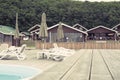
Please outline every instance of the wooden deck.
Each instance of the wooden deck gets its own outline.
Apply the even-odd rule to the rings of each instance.
[[[120,78],[120,50],[113,50],[107,49],[109,50],[101,49],[80,49],[82,50],[78,50],[73,56],[71,56],[63,61],[61,62],[56,63],[56,65],[49,69],[45,71],[41,74],[36,77],[37,78],[31,79],[34,80],[119,80]]]

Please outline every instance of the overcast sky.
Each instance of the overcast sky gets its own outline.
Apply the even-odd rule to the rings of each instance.
[[[88,1],[92,2],[96,1],[99,2],[104,1],[105,2],[116,1],[120,1],[120,0],[75,0],[78,1]]]

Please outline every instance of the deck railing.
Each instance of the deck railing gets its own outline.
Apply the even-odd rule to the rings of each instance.
[[[70,49],[120,49],[120,42],[118,41],[88,41],[86,42],[59,42],[56,44],[60,47],[62,47]],[[53,48],[53,43],[42,43],[38,41],[37,40],[35,44],[36,48],[41,49],[43,48],[44,45],[44,48],[49,49],[49,48]]]

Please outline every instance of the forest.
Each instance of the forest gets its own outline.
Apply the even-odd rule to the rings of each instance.
[[[61,21],[62,22],[71,26],[72,26],[77,23],[78,23],[83,26],[87,28],[88,29],[101,25],[111,28],[120,23],[120,2],[91,2],[85,1],[85,2],[70,0],[0,0],[0,25],[4,25],[8,26],[15,27],[15,14],[18,13],[19,15],[19,27],[20,31],[27,31],[28,29],[36,24],[40,24],[41,22],[41,15],[44,11],[46,13],[47,17],[47,23],[48,27],[52,26],[56,24]]]

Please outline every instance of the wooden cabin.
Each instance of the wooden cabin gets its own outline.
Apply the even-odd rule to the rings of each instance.
[[[75,28],[63,23],[61,23],[63,29],[64,35],[64,42],[82,42],[86,41],[87,35],[87,33],[79,29]],[[51,42],[57,42],[57,29],[59,25],[59,23],[57,24],[52,26],[48,28],[49,40]]]
[[[5,43],[10,44],[8,45],[13,45],[14,43],[14,39],[15,29],[11,27],[2,25],[0,25],[0,44]]]
[[[117,40],[120,40],[120,24],[117,25],[112,28],[112,29],[116,31],[117,31]]]
[[[112,28],[112,29],[118,32],[119,34],[120,32],[120,24],[117,25]]]
[[[62,23],[64,34],[65,38],[64,36],[64,42],[81,42],[86,41],[87,35],[87,33],[83,31],[70,26],[66,24]],[[57,32],[57,29],[59,25],[59,23],[57,24],[52,26],[47,29],[48,31],[48,35],[49,35],[47,39],[47,42],[57,42],[57,34],[56,36]],[[36,25],[34,26],[27,31],[31,31],[29,32],[31,33],[33,37],[32,36],[33,40],[39,40],[39,35],[38,37],[40,25]]]
[[[87,31],[88,29],[77,23],[78,24],[73,25],[73,27],[83,31]]]
[[[97,26],[97,27],[90,29],[87,31],[88,35],[88,38],[86,39],[91,40],[116,40],[117,34],[117,32],[116,31],[103,26]]]
[[[41,25],[37,24],[35,25],[28,30],[30,33],[32,40],[38,40],[39,38],[38,34],[39,32],[40,26]]]
[[[29,40],[30,38],[30,33],[28,32],[21,32],[20,34],[22,35],[21,40]]]

